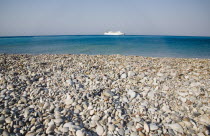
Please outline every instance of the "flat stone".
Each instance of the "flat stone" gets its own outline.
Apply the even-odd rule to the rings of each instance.
[[[145,121],[144,124],[144,129],[146,132],[150,132],[150,130],[149,126]]]
[[[198,133],[197,136],[206,136],[202,133]]]
[[[137,132],[132,132],[130,136],[138,136]]]
[[[70,105],[74,102],[73,99],[72,100],[68,94],[67,97],[65,101],[66,106],[67,105]]]
[[[85,133],[81,130],[77,130],[76,132],[76,136],[85,136]]]
[[[183,134],[184,130],[183,130],[182,126],[177,123],[173,123],[175,124],[169,124],[168,126],[175,131]]]
[[[63,119],[59,118],[57,119],[54,120],[54,121],[56,125],[60,125],[63,121]]]
[[[145,136],[145,134],[143,132],[139,131],[139,136]]]
[[[149,126],[151,131],[156,130],[159,128],[155,123],[153,123],[149,124]]]
[[[109,132],[110,131],[114,131],[115,130],[115,126],[113,124],[109,124],[108,127]]]
[[[2,115],[0,118],[0,124],[3,124],[5,121],[5,117]]]
[[[150,91],[147,95],[148,98],[150,99],[154,99],[155,95],[155,92],[154,91]]]
[[[9,124],[10,124],[12,120],[11,117],[9,117],[5,119],[5,122]]]
[[[25,136],[36,136],[36,133],[32,132],[28,132]]]
[[[91,119],[91,120],[96,121],[97,121],[101,118],[97,115],[93,115]]]
[[[122,128],[118,130],[118,133],[123,136],[125,132],[123,128]]]
[[[54,132],[55,126],[53,122],[50,122],[48,128],[46,129],[46,133],[49,134],[53,132]]]
[[[65,123],[63,126],[63,128],[67,127],[68,128],[72,127],[73,123],[71,122],[67,122],[69,123]]]
[[[67,133],[69,130],[69,128],[67,127],[63,127],[62,131],[63,133]]]
[[[132,77],[135,76],[135,72],[131,71],[128,72],[128,77]]]
[[[209,125],[210,123],[210,115],[204,114],[206,115],[200,115],[199,118],[199,122],[204,125]]]
[[[122,101],[128,103],[129,102],[126,96],[125,95],[122,99]]]
[[[8,132],[5,130],[4,132],[3,130],[2,136],[10,136]]]
[[[108,90],[103,93],[103,94],[108,97],[110,97],[114,96],[114,93]]]
[[[166,112],[167,113],[171,112],[170,108],[168,107],[170,106],[164,105],[162,108],[162,110]]]

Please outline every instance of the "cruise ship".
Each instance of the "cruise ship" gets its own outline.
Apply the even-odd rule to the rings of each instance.
[[[105,32],[104,35],[124,35],[126,34],[119,31],[114,32],[112,31],[107,31],[109,32]]]

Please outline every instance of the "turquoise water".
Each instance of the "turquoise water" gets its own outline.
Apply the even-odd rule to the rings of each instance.
[[[90,35],[78,36],[37,36],[15,37],[0,37],[0,53],[29,54],[88,54],[92,55],[99,54],[104,54],[108,55],[111,54],[134,55],[140,56],[159,57],[168,57],[191,58],[210,58],[210,37],[203,37],[169,36],[128,36],[108,36]]]

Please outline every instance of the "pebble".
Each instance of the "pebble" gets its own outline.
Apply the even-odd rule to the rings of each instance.
[[[123,133],[125,133],[124,129],[120,128],[122,129],[119,129],[118,131],[120,135],[126,135]]]
[[[128,77],[132,77],[136,75],[135,74],[133,71],[129,71],[128,73]]]
[[[115,95],[110,91],[105,91],[104,94],[105,96],[110,97],[111,97]]]
[[[127,78],[127,75],[125,73],[121,75],[121,78]]]
[[[148,98],[150,99],[154,99],[155,95],[155,92],[154,91],[150,91],[147,95]]]
[[[12,119],[9,117],[5,119],[5,122],[9,124],[11,123]]]
[[[63,119],[59,118],[57,119],[54,120],[54,121],[57,126],[59,126],[63,121]]]
[[[71,128],[73,124],[72,122],[67,122],[69,123],[65,123],[63,126],[63,128]]]
[[[205,125],[209,125],[210,123],[210,115],[205,114],[200,116],[199,115],[199,120],[201,124]]]
[[[132,132],[130,136],[138,136],[137,132]]]
[[[150,130],[150,129],[148,124],[145,122],[144,123],[144,129],[148,134]]]
[[[53,132],[54,132],[55,126],[53,122],[52,121],[48,124],[48,128],[46,129],[46,133],[49,134]]]
[[[27,136],[36,136],[36,133],[32,132],[30,132],[25,135]]]
[[[151,131],[156,130],[159,128],[156,124],[152,123],[148,125],[150,126],[149,127]]]
[[[65,133],[69,131],[69,127],[63,127],[62,132]]]
[[[131,99],[135,98],[136,97],[136,93],[132,90],[128,90],[127,94],[129,95]]]
[[[29,114],[30,113],[28,108],[26,108],[24,112],[24,117],[27,118]]]
[[[45,102],[43,108],[44,109],[49,109],[51,105],[49,102]]]
[[[145,136],[145,134],[141,132],[139,132],[139,136]]]
[[[2,115],[1,114],[0,120],[0,124],[3,124],[5,121],[5,117]]]
[[[5,136],[9,136],[9,133],[7,131],[3,131],[2,135]]]
[[[202,133],[198,133],[197,136],[206,136]]]
[[[77,130],[76,132],[76,136],[85,136],[85,133],[81,130]]]
[[[182,126],[177,123],[173,124],[169,124],[168,126],[174,130],[182,134],[183,134],[184,130],[183,130]]]
[[[70,95],[67,95],[67,97],[65,101],[66,106],[67,105],[71,105],[73,102],[73,101],[70,97]]]
[[[94,121],[98,121],[100,119],[99,116],[95,115],[93,115],[91,119]]]
[[[111,131],[111,132],[115,130],[115,126],[113,124],[109,124],[108,127],[109,131]]]
[[[102,126],[101,125],[97,125],[96,129],[96,133],[99,135],[102,135],[104,132],[104,130]]]

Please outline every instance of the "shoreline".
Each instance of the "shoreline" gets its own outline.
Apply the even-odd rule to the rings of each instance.
[[[34,135],[74,135],[78,136],[113,135],[130,135],[134,136],[159,135],[189,135],[193,134],[201,136],[210,134],[210,59],[190,58],[170,58],[115,55],[53,54],[41,54],[37,55],[27,54],[0,54],[0,116],[0,134],[9,135],[7,134]]]
[[[56,53],[49,54],[43,53],[45,54],[31,54],[25,53],[25,54],[23,53],[19,54],[21,53],[14,54],[16,53],[0,53],[0,57],[2,55],[7,55],[5,56],[11,55],[20,56],[18,55],[22,56],[24,55],[28,56],[26,55],[31,56],[51,56],[49,55],[55,56],[53,55],[62,56],[67,56],[72,55],[77,56],[75,55],[79,56],[83,55],[84,56],[105,56],[103,57],[110,56],[115,56],[130,57],[134,57],[147,58],[162,59],[185,59],[200,60],[210,60],[210,58],[194,58],[186,57],[188,58],[184,57],[152,57],[148,56],[134,55],[130,55],[114,54],[105,55],[101,54],[54,54]]]

